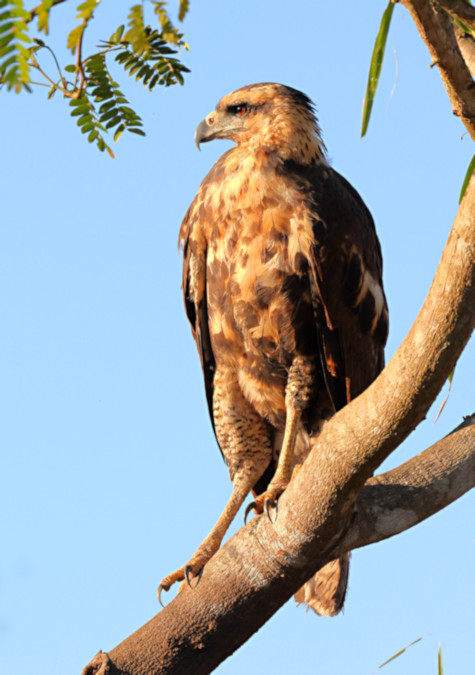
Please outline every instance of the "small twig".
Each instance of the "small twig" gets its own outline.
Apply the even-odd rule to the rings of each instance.
[[[65,97],[74,98],[74,94],[68,91],[65,86],[64,80],[61,77],[61,82],[64,83],[62,87],[58,86],[42,69],[39,65],[35,57],[31,54],[31,64],[50,84],[55,90],[62,92]],[[31,83],[34,84],[41,84],[39,83]],[[43,84],[43,86],[49,86],[47,85]]]
[[[87,26],[87,21],[85,21],[83,30],[79,39],[77,47],[76,68],[76,76],[74,85],[75,89],[77,88],[76,95],[76,99],[81,97],[84,86],[87,81],[87,77],[84,69],[84,65],[82,59],[82,45],[84,33]],[[79,78],[80,76],[80,80],[79,87],[77,87]]]
[[[421,37],[428,48],[431,56],[432,62],[437,65],[453,109],[460,118],[470,135],[475,141],[475,90],[473,86],[473,78],[461,53],[455,35],[453,18],[443,11],[437,11],[437,7],[425,0],[400,0],[402,4],[409,10]],[[454,5],[448,0],[441,0],[439,4]],[[475,12],[475,9],[462,2],[461,4]]]
[[[29,9],[30,18],[28,19],[23,19],[24,22],[27,23],[31,22],[34,18],[36,18],[38,11],[41,7],[41,3],[35,7],[30,10]],[[67,0],[54,0],[52,7],[53,6],[63,3]]]
[[[55,62],[58,72],[59,75],[64,88],[66,88],[67,83],[65,79],[62,74],[61,68],[59,63],[53,50],[47,45],[45,43],[43,48],[48,50],[52,56]]]

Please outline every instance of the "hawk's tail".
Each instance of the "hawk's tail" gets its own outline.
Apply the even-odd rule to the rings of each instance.
[[[319,615],[324,616],[335,616],[342,610],[344,603],[347,589],[350,554],[348,553],[343,556],[330,562],[322,568],[306,583],[301,587],[294,597],[298,603],[304,603]]]

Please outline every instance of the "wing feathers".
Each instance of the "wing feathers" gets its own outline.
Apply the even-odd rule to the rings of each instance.
[[[358,193],[342,176],[326,165],[305,166],[292,161],[285,161],[281,172],[296,184],[306,202],[312,222],[314,242],[309,265],[320,355],[327,390],[337,410],[363,391],[379,373],[384,363],[383,351],[388,329],[388,312],[382,284],[382,265],[381,252],[371,215]]]

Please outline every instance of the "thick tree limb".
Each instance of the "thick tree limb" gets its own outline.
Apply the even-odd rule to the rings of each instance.
[[[217,576],[227,575],[226,566],[232,566],[242,547],[237,540],[244,540],[242,529],[218,554],[223,559],[217,571],[212,572],[207,584],[208,592],[199,600],[201,612],[207,619],[205,632],[177,632],[175,622],[170,618],[177,612],[176,605],[183,600],[178,620],[184,620],[184,625],[195,621],[196,605],[194,596],[198,594],[198,589],[181,594],[177,600],[136,633],[108,654],[101,653],[83,670],[83,675],[96,675],[100,673],[141,675],[157,673],[208,673],[247,638],[243,629],[251,621],[255,631],[261,625],[260,604],[252,614],[245,606],[251,601],[242,596],[239,602],[221,605],[216,599],[216,592],[209,597]],[[411,527],[457,499],[475,485],[475,416],[472,416],[471,425],[457,430],[402,466],[367,481],[355,504],[355,513],[350,530],[335,551],[337,554],[384,539]],[[225,627],[238,641],[229,651],[229,635],[223,635]],[[222,636],[218,644],[213,640],[216,630]],[[264,518],[264,527],[271,531],[272,527]],[[218,591],[222,601],[223,594],[221,587]],[[257,518],[248,528],[255,527]],[[284,564],[279,574],[285,574]],[[213,635],[209,635],[209,628],[213,628]],[[227,620],[223,623],[223,611]]]
[[[187,588],[167,607],[142,628],[106,655],[101,655],[84,670],[84,675],[93,675],[106,663],[110,673],[141,675],[156,673],[208,673],[242,644],[318,569],[348,544],[356,526],[362,533],[368,530],[361,519],[370,507],[367,491],[362,493],[356,523],[350,524],[353,505],[364,484],[384,458],[393,451],[422,419],[456,362],[473,329],[475,317],[475,181],[473,177],[467,189],[426,301],[407,337],[387,367],[369,388],[330,420],[316,440],[314,449],[279,501],[279,516],[274,526],[264,517],[257,517],[230,540],[206,566],[201,583],[194,589]],[[377,536],[368,537],[368,543],[391,535],[387,525]],[[381,491],[381,487],[370,482],[365,490]],[[352,546],[365,545],[354,540]]]
[[[469,70],[459,50],[451,17],[443,10],[437,11],[437,3],[426,0],[399,0],[409,11],[421,36],[428,48],[434,64],[438,66],[442,80],[452,105],[453,112],[462,120],[473,140],[475,140],[475,90],[474,83]],[[444,4],[439,2],[439,6]],[[453,4],[449,2],[445,4]]]

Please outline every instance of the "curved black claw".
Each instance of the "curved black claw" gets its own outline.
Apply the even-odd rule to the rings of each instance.
[[[252,501],[247,507],[244,514],[244,524],[248,523],[247,522],[247,519],[249,515],[250,512],[256,508],[256,502],[254,501]]]
[[[161,597],[162,590],[163,591],[167,591],[169,590],[169,586],[164,585],[160,584],[157,590],[157,594],[158,600],[163,609],[165,607],[162,602]]]
[[[192,584],[192,578],[190,575],[191,572],[193,572],[193,566],[191,565],[186,565],[184,571],[185,578],[187,583],[190,588],[196,588],[200,581],[202,576],[204,567],[201,568],[199,572],[195,575],[196,582],[195,583],[193,587]]]
[[[264,511],[268,518],[271,523],[275,523],[277,519],[278,513],[278,501],[269,499],[265,499],[264,504]],[[273,507],[275,514],[274,518],[272,518],[270,507]]]

